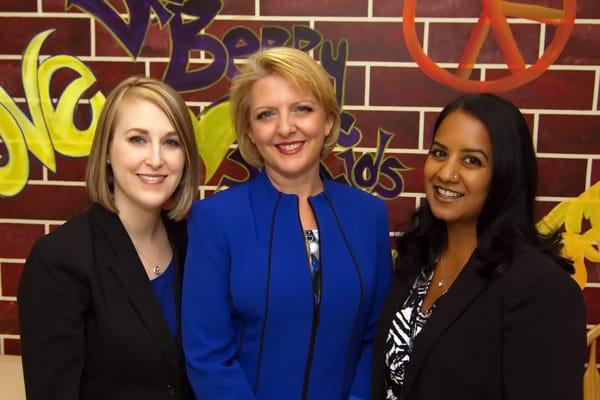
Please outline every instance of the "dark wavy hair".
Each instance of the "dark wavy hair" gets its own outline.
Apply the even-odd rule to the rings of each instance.
[[[537,184],[537,170],[536,159],[529,129],[519,109],[508,101],[492,94],[468,94],[455,99],[442,110],[434,125],[434,138],[439,127],[446,117],[456,111],[464,112],[478,119],[486,128],[490,138],[494,163],[489,193],[479,216],[477,227],[478,244],[474,254],[475,265],[479,272],[485,275],[500,274],[510,266],[515,247],[523,245],[537,249],[551,257],[555,262],[570,273],[574,272],[573,263],[559,254],[560,238],[556,231],[546,236],[539,234],[535,226],[533,211]],[[445,221],[435,218],[426,202],[411,216],[404,234],[398,238],[396,243],[398,252],[396,270],[410,268],[417,271],[422,269],[431,270],[447,242],[447,233]]]

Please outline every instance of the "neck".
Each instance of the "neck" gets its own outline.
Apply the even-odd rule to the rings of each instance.
[[[150,241],[159,233],[162,228],[162,221],[160,215],[160,210],[147,210],[139,208],[132,209],[131,207],[120,207],[117,205],[119,211],[118,215],[126,230],[134,243],[141,241]]]
[[[301,177],[287,177],[276,172],[267,166],[265,168],[266,173],[273,186],[279,191],[286,194],[294,194],[301,198],[308,198],[309,196],[313,196],[323,191],[323,183],[319,176],[319,163],[308,171]]]
[[[454,260],[456,265],[464,265],[471,255],[477,246],[477,230],[476,225],[454,224],[447,224],[447,247],[443,252],[447,258]]]

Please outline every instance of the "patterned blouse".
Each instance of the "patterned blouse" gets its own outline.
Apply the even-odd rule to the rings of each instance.
[[[314,305],[319,306],[320,305],[322,289],[322,276],[320,259],[319,242],[319,233],[317,229],[313,229],[309,230],[304,230],[306,248],[309,264],[309,269],[312,281],[313,297]]]
[[[386,377],[386,400],[397,400],[405,377],[405,369],[409,362],[413,346],[414,341],[427,321],[435,306],[435,304],[425,313],[421,312],[422,304],[433,276],[433,271],[431,272],[421,272],[416,279],[404,303],[400,309],[395,315],[386,340],[385,349],[385,360],[389,373]]]

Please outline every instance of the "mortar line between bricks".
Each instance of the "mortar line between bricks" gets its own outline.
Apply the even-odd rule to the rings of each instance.
[[[571,200],[575,198],[576,197],[570,197],[550,196],[536,196],[535,199],[536,201],[553,202],[561,202]]]
[[[15,302],[17,301],[17,297],[15,296],[0,296],[0,301],[8,301]]]
[[[0,263],[18,263],[22,264],[26,262],[26,260],[25,258],[21,259],[17,258],[0,258]]]
[[[5,339],[19,339],[20,337],[20,335],[14,334],[8,334],[2,333],[1,335],[0,333],[0,338]]]
[[[26,183],[29,185],[55,186],[81,187],[85,187],[85,182],[81,181],[72,181],[50,180],[30,180]]]
[[[533,126],[532,139],[534,147],[534,151],[537,153],[538,146],[539,126],[539,120],[540,116],[539,113],[533,113]]]
[[[592,102],[593,100],[592,107],[593,109],[598,110],[598,99],[600,87],[600,68],[595,70],[596,71],[594,79],[594,86],[593,97]]]
[[[586,181],[585,185],[586,189],[590,188],[592,184],[591,177],[592,179],[592,171],[593,159],[590,157],[588,160],[586,167]]]
[[[540,152],[535,154],[538,158],[559,159],[573,159],[571,160],[577,159],[582,160],[580,159],[586,160],[596,158],[600,158],[600,154],[595,154],[587,153],[583,154],[571,153],[546,153]]]
[[[2,281],[2,273],[0,273],[0,294],[0,298],[2,298],[3,293],[2,286],[3,288]],[[4,267],[0,265],[0,272],[3,268]]]
[[[371,67],[372,66],[368,65],[365,68],[365,90],[364,97],[363,101],[365,106],[369,106],[370,102],[370,83],[371,71]]]
[[[36,1],[36,5],[37,13],[39,14],[43,13],[43,0],[38,0]]]
[[[260,16],[260,0],[255,0],[255,16]]]
[[[96,34],[94,19],[90,19],[90,47],[91,57],[96,57],[96,42],[95,38]]]
[[[419,116],[418,143],[418,149],[425,150],[424,138],[425,132],[425,112],[423,111],[419,111]]]
[[[368,0],[367,5],[367,17],[371,19],[373,18],[373,0]]]
[[[42,219],[20,218],[0,218],[0,224],[14,224],[37,225],[44,225],[48,224],[57,225],[62,225],[67,221],[63,220]]]
[[[585,286],[587,288],[600,288],[600,282],[587,282]]]

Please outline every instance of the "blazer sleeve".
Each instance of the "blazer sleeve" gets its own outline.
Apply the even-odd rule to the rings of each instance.
[[[44,237],[35,244],[25,264],[19,284],[18,297],[23,369],[27,398],[31,400],[42,399],[76,400],[80,398],[80,383],[84,362],[84,314],[89,303],[90,294],[88,286],[81,274],[69,261],[69,251],[62,251],[50,237]]]
[[[243,371],[235,357],[236,349],[236,332],[231,318],[232,312],[229,289],[230,257],[223,221],[201,201],[194,205],[188,223],[188,250],[185,264],[182,297],[182,333],[187,373],[194,392],[198,399],[211,400],[239,400],[254,399],[254,395]]]
[[[379,206],[376,218],[376,229],[377,239],[376,254],[372,254],[376,262],[376,280],[367,320],[362,339],[360,354],[354,380],[352,386],[349,400],[368,399],[370,395],[371,385],[371,372],[373,353],[373,342],[375,334],[375,329],[380,316],[381,310],[386,297],[391,279],[392,267],[388,220],[384,201],[378,201]]]
[[[575,282],[548,260],[547,268],[554,271],[535,281],[527,282],[528,278],[516,284],[517,289],[507,294],[504,307],[502,333],[503,361],[502,365],[505,400],[523,400],[537,398],[551,400],[582,399],[582,386],[586,349],[586,335],[585,308],[581,291]]]

